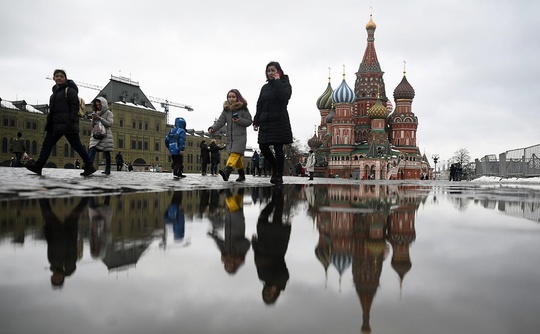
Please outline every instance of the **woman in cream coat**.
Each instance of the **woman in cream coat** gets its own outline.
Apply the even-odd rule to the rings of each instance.
[[[100,151],[104,153],[106,165],[105,170],[102,174],[110,174],[111,170],[111,153],[114,148],[114,142],[111,127],[114,122],[114,115],[108,108],[108,104],[106,99],[102,97],[98,97],[93,101],[92,106],[93,111],[92,116],[92,125],[95,122],[101,122],[105,128],[106,136],[101,139],[96,139],[92,134],[90,138],[89,149],[89,155],[91,164],[93,164],[95,158],[96,152]]]

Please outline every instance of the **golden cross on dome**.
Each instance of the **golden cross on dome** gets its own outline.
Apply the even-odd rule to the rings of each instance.
[[[406,74],[406,61],[403,61],[404,65],[404,68],[403,73],[405,77]]]

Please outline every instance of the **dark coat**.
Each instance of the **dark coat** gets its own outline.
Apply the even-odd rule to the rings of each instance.
[[[200,147],[201,161],[204,163],[208,163],[210,160],[210,152],[209,148],[207,144],[202,142],[200,143]]]
[[[288,76],[284,75],[278,80],[270,80],[262,87],[257,104],[256,113],[253,124],[259,127],[258,134],[258,144],[288,144],[293,142],[293,138],[287,106],[292,93],[292,88],[289,82]]]
[[[50,111],[47,117],[47,121],[45,127],[45,131],[51,131],[56,134],[79,133],[79,117],[78,113],[79,107],[78,88],[72,80],[67,80],[64,84],[52,86],[53,93],[50,98]],[[68,87],[66,97],[66,87]]]
[[[214,143],[211,143],[209,147],[210,152],[211,156],[211,163],[218,164],[220,163],[220,150],[222,150],[226,147],[225,146],[221,147]]]

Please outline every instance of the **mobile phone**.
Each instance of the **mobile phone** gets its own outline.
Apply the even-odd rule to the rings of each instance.
[[[232,115],[232,118],[239,118],[239,113],[238,112],[234,112]]]

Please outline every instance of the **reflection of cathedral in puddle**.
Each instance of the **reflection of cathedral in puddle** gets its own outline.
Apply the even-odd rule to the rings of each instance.
[[[362,186],[336,186],[327,187],[310,187],[313,194],[313,217],[319,231],[319,241],[315,251],[317,257],[327,272],[331,266],[337,270],[340,276],[340,290],[342,276],[347,269],[352,266],[353,279],[363,312],[362,332],[370,333],[371,329],[369,321],[371,308],[378,286],[384,260],[392,247],[392,256],[391,265],[400,277],[400,285],[412,265],[408,250],[415,239],[415,213],[420,203],[427,195],[413,194],[407,197],[407,191],[412,188],[368,185]]]

